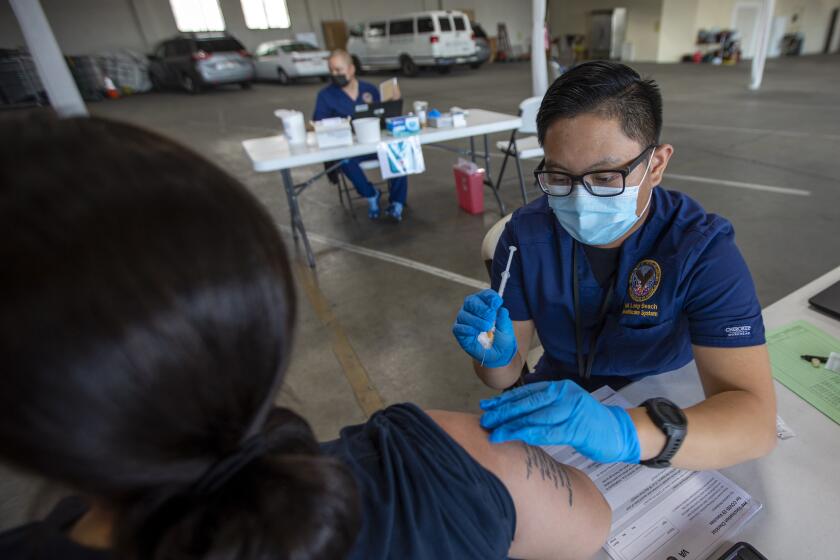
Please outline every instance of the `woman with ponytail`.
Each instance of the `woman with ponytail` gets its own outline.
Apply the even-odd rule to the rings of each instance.
[[[337,440],[319,445],[305,419],[273,404],[290,360],[296,313],[294,286],[284,246],[267,212],[237,181],[191,151],[163,137],[132,126],[96,118],[60,120],[48,114],[37,113],[0,120],[0,376],[0,461],[73,489],[79,496],[62,500],[46,518],[0,534],[0,559],[226,560],[416,558],[585,558],[599,549],[609,525],[609,508],[588,478],[576,470],[554,462],[539,450],[517,443],[490,446],[474,415],[438,411],[424,412],[411,404],[394,405],[376,414],[365,424],[345,428]]]

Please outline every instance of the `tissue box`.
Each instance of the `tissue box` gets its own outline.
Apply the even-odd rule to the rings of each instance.
[[[314,125],[317,144],[320,149],[335,147],[353,145],[353,140],[352,129],[350,124],[347,120],[340,118],[330,118],[315,122]]]
[[[386,129],[393,137],[402,137],[417,134],[420,132],[420,122],[418,117],[413,115],[408,115],[406,116],[395,117],[386,119]]]

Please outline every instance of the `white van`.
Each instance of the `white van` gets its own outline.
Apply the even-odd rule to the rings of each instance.
[[[453,65],[467,64],[476,69],[484,62],[480,59],[469,18],[461,11],[426,11],[370,21],[351,27],[347,48],[358,70],[400,68],[405,76],[414,76],[420,67],[435,67],[442,73],[448,72]]]

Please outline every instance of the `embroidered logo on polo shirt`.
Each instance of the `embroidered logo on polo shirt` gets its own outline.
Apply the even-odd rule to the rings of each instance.
[[[658,263],[652,259],[644,259],[635,266],[629,275],[628,292],[631,299],[636,302],[643,302],[651,298],[655,293],[660,285],[661,277],[661,269]]]
[[[362,99],[366,104],[370,104],[373,103],[373,97],[371,93],[369,92],[364,92],[362,95]]]

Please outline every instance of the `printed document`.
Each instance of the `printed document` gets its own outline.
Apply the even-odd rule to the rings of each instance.
[[[589,476],[605,496],[612,510],[612,524],[609,537],[604,548],[613,560],[683,560],[702,560],[709,557],[724,540],[733,541],[733,535],[763,507],[737,485],[716,471],[695,472],[672,468],[656,469],[626,463],[602,464],[591,461],[567,446],[545,446],[544,450],[557,460],[581,470]],[[592,393],[602,404],[631,407],[626,400],[607,386]]]

